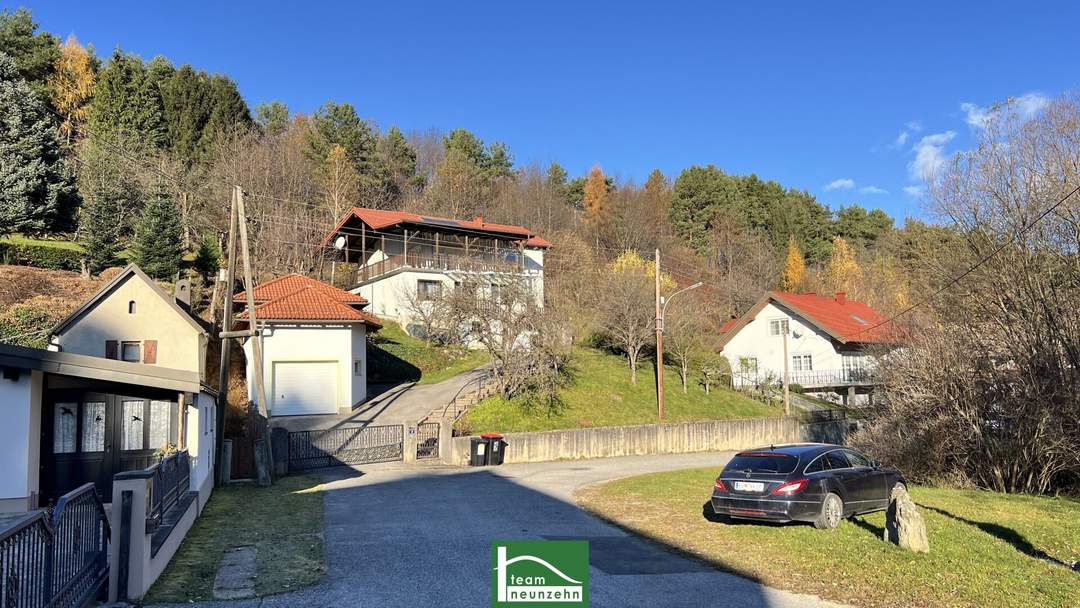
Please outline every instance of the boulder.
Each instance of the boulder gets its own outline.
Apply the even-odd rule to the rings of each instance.
[[[929,552],[928,538],[924,520],[904,486],[898,485],[893,488],[887,512],[886,526],[883,535],[884,540],[895,544],[902,548],[913,551],[925,553]]]

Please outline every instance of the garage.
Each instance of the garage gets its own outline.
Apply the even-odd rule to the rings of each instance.
[[[338,361],[317,361],[287,362],[275,361],[272,370],[272,406],[270,412],[273,416],[296,415],[333,414],[337,412]]]

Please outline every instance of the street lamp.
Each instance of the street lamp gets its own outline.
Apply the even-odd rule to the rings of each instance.
[[[666,308],[675,297],[683,293],[700,287],[704,283],[699,282],[677,291],[667,298],[659,298],[658,305],[658,313],[656,321],[656,341],[657,363],[657,392],[658,414],[659,420],[662,421],[664,417],[664,395],[663,372],[663,335],[664,321],[666,314]],[[659,292],[659,273],[657,270],[657,289]]]

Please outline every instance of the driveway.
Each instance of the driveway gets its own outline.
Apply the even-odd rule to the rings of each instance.
[[[399,464],[375,466],[358,471],[342,468],[329,473],[325,485],[327,575],[319,585],[294,593],[216,605],[242,607],[342,607],[489,606],[491,599],[491,541],[495,539],[586,539],[590,541],[590,605],[594,607],[772,607],[795,608],[835,606],[815,598],[772,589],[750,579],[720,571],[633,536],[579,509],[572,500],[573,490],[590,483],[642,473],[703,466],[721,467],[730,457],[730,453],[695,454],[633,457],[512,465],[481,469],[405,467]],[[703,503],[710,488],[702,488]]]

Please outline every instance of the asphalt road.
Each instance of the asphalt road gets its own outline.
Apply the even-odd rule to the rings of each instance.
[[[590,606],[624,608],[636,607],[793,608],[836,606],[816,598],[772,589],[749,579],[720,571],[633,536],[586,513],[575,505],[571,496],[576,488],[603,480],[656,471],[705,466],[721,467],[730,457],[730,453],[632,457],[514,465],[480,469],[406,467],[400,464],[376,466],[359,471],[340,468],[327,475],[325,539],[329,572],[320,585],[298,592],[251,600],[201,605],[241,607],[405,607],[448,606],[480,607],[491,605],[491,541],[495,539],[585,539],[590,541]]]

